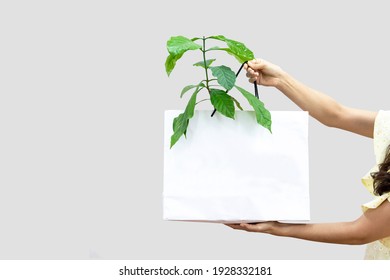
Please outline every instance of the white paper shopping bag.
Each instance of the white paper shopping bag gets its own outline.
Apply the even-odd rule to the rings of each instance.
[[[168,220],[202,221],[217,222],[254,222],[271,220],[276,221],[306,221],[310,219],[308,146],[308,112],[296,111],[290,112],[272,111],[272,134],[267,130],[256,123],[255,113],[251,111],[237,111],[234,121],[218,114],[210,117],[212,111],[196,111],[187,130],[187,138],[182,137],[170,150],[170,139],[173,119],[183,111],[176,110],[165,111],[164,146],[164,178],[163,201],[163,219]]]

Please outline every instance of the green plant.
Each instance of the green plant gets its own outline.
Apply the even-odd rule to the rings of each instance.
[[[193,117],[196,105],[202,101],[210,100],[216,111],[229,118],[234,119],[235,113],[235,104],[238,109],[243,110],[239,102],[232,96],[227,93],[235,87],[248,101],[253,108],[255,112],[257,122],[271,132],[271,124],[272,124],[270,112],[265,108],[263,102],[246,90],[236,85],[236,75],[230,68],[224,65],[214,66],[216,59],[210,58],[206,59],[206,54],[212,51],[223,51],[235,57],[239,63],[243,64],[250,60],[254,59],[253,52],[246,47],[243,43],[229,39],[222,35],[190,39],[183,36],[179,36],[171,37],[167,42],[167,47],[169,54],[166,60],[165,65],[166,71],[169,77],[178,60],[182,57],[184,53],[190,50],[197,50],[201,52],[202,56],[202,60],[192,65],[205,69],[205,79],[198,83],[185,86],[181,92],[180,97],[182,98],[184,94],[193,89],[193,92],[183,113],[176,117],[173,122],[173,133],[170,144],[170,148],[179,140],[182,135],[186,136],[189,120]],[[216,46],[206,49],[206,41],[215,40],[224,42],[227,46],[223,48]],[[197,102],[197,94],[203,90],[207,90],[210,98]],[[214,78],[210,78],[209,70]],[[197,43],[197,41],[201,41],[201,45]]]

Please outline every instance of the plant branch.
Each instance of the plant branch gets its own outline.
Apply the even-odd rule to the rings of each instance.
[[[214,79],[210,79],[207,81],[211,82],[212,81],[217,81],[217,79],[215,78]],[[202,80],[202,82],[206,82],[207,80]]]
[[[198,101],[196,104],[196,105],[204,101],[209,100],[211,99],[205,99]]]
[[[214,51],[228,51],[229,49],[230,48],[225,48],[217,47],[219,48],[215,47],[211,47],[213,48],[210,48],[206,50],[205,51],[205,52]]]
[[[218,84],[209,84],[210,89],[213,87],[219,87],[223,88],[224,87]]]
[[[206,53],[205,55],[206,51],[205,44],[206,39],[203,35],[203,49],[202,47],[203,59],[204,65],[206,77],[206,87],[209,93],[210,94],[211,94],[210,91],[209,84],[208,69],[206,61]]]

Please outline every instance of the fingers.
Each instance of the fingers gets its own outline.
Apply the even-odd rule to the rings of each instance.
[[[258,231],[257,228],[260,224],[250,224],[243,223],[239,224],[224,224],[233,229],[239,230],[252,231]]]
[[[253,83],[253,82],[258,80],[259,76],[259,72],[256,71],[249,67],[247,67],[247,71],[246,76],[249,78],[249,82]]]
[[[227,226],[233,229],[238,230],[246,230],[240,225],[242,224],[224,224]]]
[[[256,80],[257,84],[261,84],[258,82],[257,83],[258,79],[256,78],[251,78],[250,77],[249,82],[253,84]]]
[[[252,83],[254,83],[256,80],[257,84],[261,84],[261,81],[262,73],[254,72],[256,73],[252,75],[248,74],[247,75],[248,79],[249,77],[249,82]]]
[[[257,58],[247,62],[245,65],[245,68],[247,72],[246,76],[249,78],[249,82],[252,83],[256,82],[255,81],[259,84],[261,84],[262,76],[262,72],[260,71],[264,70],[267,64],[267,63],[265,60]]]
[[[249,67],[250,68],[251,68],[255,70],[262,70],[266,65],[266,61],[258,58],[251,60],[247,63]]]
[[[253,68],[249,68],[245,70],[247,70],[247,72],[246,76],[249,77],[258,76],[258,72],[252,69]]]
[[[241,225],[243,224],[224,224],[227,226],[234,229],[242,229]]]
[[[231,228],[238,230],[242,230],[250,232],[255,232],[268,233],[269,229],[271,228],[273,223],[271,222],[263,222],[259,223],[251,224],[246,223],[236,224],[225,224]]]
[[[262,232],[264,230],[266,223],[259,223],[255,224],[244,224],[240,225],[247,231],[256,232]]]

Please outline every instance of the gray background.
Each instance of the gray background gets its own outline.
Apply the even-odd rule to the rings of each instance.
[[[386,109],[383,97],[387,96],[389,53],[388,27],[390,23],[386,1],[209,1],[0,1],[0,259],[283,259],[362,259],[365,246],[332,245],[237,231],[217,224],[162,221],[163,135],[163,111],[169,109],[183,109],[187,101],[177,98],[183,86],[198,80],[202,73],[190,65],[201,57],[196,52],[185,54],[168,80],[164,70],[167,39],[173,35],[197,36],[221,34],[243,42],[258,56],[278,64],[299,80],[330,95],[345,105],[371,110]],[[312,222],[352,221],[361,214],[360,205],[371,198],[359,181],[374,163],[372,140],[322,126],[314,120],[310,120],[310,170]],[[270,110],[299,110],[296,106],[274,89],[261,87],[260,95]],[[225,54],[220,62],[237,68],[238,64]],[[251,89],[244,76],[239,79],[239,85]],[[210,109],[207,104],[199,108]]]

